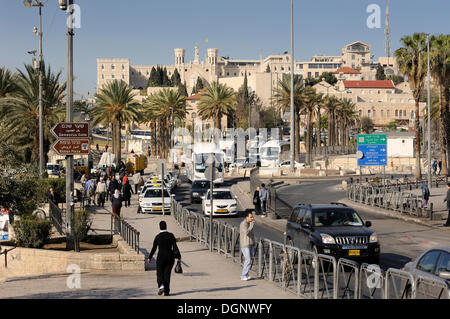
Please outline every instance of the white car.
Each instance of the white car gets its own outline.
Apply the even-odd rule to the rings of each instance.
[[[221,216],[228,215],[237,216],[238,213],[236,197],[233,196],[230,189],[213,189],[213,216]],[[202,196],[202,209],[204,214],[208,216],[211,214],[210,193],[209,189],[206,194],[207,195]]]
[[[286,160],[288,161],[284,161],[279,164],[278,163],[278,167],[290,167],[290,160]],[[295,161],[295,168],[299,169],[300,168],[304,168],[306,167],[305,163],[300,163]]]
[[[139,211],[143,213],[163,212],[162,188],[157,188],[154,187],[146,189],[145,193],[139,203]],[[171,203],[171,197],[168,191],[164,189],[164,212],[170,213]]]

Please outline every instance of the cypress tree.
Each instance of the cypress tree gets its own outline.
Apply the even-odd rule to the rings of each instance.
[[[172,85],[174,86],[178,86],[178,88],[181,84],[182,86],[181,79],[180,75],[177,69],[175,68],[174,72],[171,78]]]
[[[161,66],[159,66],[157,67],[158,79],[158,86],[163,86],[164,80],[163,70]]]
[[[156,67],[152,67],[152,68],[149,79],[148,84],[149,87],[153,87],[158,86],[158,77],[157,72],[155,68]]]
[[[267,64],[266,71],[264,72],[268,73],[272,72],[271,71],[269,64],[268,66]]]
[[[196,92],[194,93],[198,93],[198,91],[201,91],[199,90],[204,88],[204,87],[202,79],[199,76],[197,79],[197,84],[196,82],[195,88]]]
[[[378,63],[376,73],[376,80],[386,80],[386,77],[384,69],[380,63]]]
[[[168,76],[166,67],[164,67],[163,72],[162,82],[162,86],[169,87],[171,86],[171,82]]]

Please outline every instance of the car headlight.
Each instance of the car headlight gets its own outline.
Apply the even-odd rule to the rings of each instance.
[[[374,243],[378,242],[378,238],[376,233],[375,232],[370,236],[369,241],[370,243]]]
[[[199,193],[197,192],[193,192],[193,196],[199,196]]]
[[[335,239],[331,236],[327,234],[320,234],[321,236],[322,242],[325,244],[336,244]]]
[[[237,206],[236,202],[235,204],[231,204],[230,208],[231,207],[236,207]]]

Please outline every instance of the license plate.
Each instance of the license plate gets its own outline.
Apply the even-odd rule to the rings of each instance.
[[[153,210],[162,210],[162,207],[153,207]]]
[[[226,213],[229,211],[226,209],[219,209],[215,212],[222,213]]]
[[[349,256],[360,256],[360,250],[349,250]]]

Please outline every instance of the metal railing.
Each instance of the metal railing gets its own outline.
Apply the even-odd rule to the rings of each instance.
[[[423,294],[428,298],[449,298],[449,291],[444,282],[420,278],[415,281],[413,275],[408,272],[390,268],[386,273],[382,272],[378,265],[359,264],[353,261],[341,258],[337,261],[333,256],[319,254],[259,237],[256,241],[255,250],[249,271],[258,278],[263,278],[284,290],[305,298],[318,299],[406,299],[421,298]],[[209,218],[195,212],[191,212],[172,199],[172,216],[181,227],[196,241],[208,247],[212,246],[214,251],[243,265],[244,260],[239,244],[239,229],[221,221],[214,220],[212,229],[210,229]],[[209,231],[213,231],[213,242],[210,243]]]
[[[140,232],[138,231],[119,216],[118,215],[112,216],[111,214],[111,223],[113,224],[114,234],[119,234],[127,243],[129,245],[139,254],[139,242]]]
[[[65,231],[64,229],[65,223],[62,216],[63,215],[63,211],[51,200],[49,200],[49,216],[51,221],[53,225],[60,235],[65,235]]]

